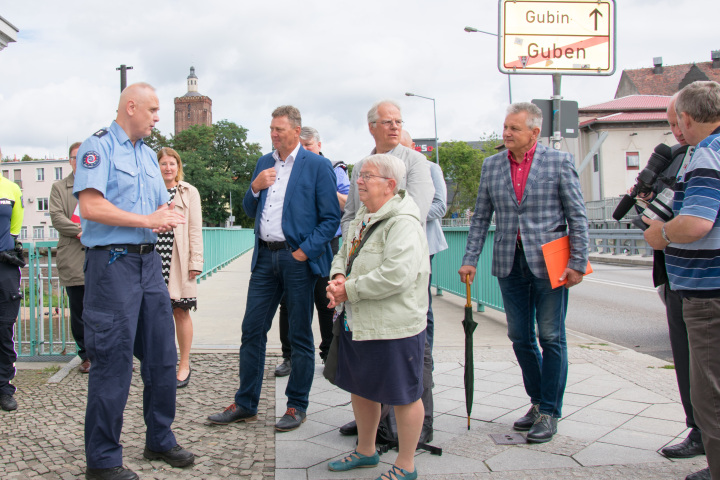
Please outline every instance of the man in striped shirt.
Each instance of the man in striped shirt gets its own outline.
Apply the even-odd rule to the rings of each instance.
[[[673,209],[676,217],[666,223],[652,221],[644,236],[653,249],[664,249],[668,274],[672,289],[683,297],[683,316],[687,326],[691,360],[690,370],[691,396],[696,421],[701,430],[709,467],[686,477],[686,480],[720,479],[720,356],[716,353],[720,342],[720,225],[718,221],[720,210],[720,85],[716,82],[705,81],[691,83],[679,92],[675,105],[678,123],[687,142],[697,146],[687,167],[683,166],[678,174]]]

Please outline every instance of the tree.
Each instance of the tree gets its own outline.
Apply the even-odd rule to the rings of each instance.
[[[448,186],[448,198],[451,202],[448,206],[448,215],[455,212],[474,208],[484,159],[496,153],[495,147],[503,143],[495,133],[481,137],[481,149],[475,149],[467,143],[460,141],[444,142],[440,145],[439,152],[440,164],[445,176]]]
[[[153,128],[151,135],[143,139],[144,143],[151,148],[155,152],[159,151],[161,148],[170,146],[170,142],[167,137],[161,134],[157,128]]]
[[[242,210],[242,200],[249,187],[257,159],[261,156],[260,146],[256,143],[247,143],[247,129],[227,120],[222,120],[211,126],[195,125],[177,134],[172,140],[172,146],[181,156],[186,180],[197,188],[201,196],[203,216],[206,223],[223,225],[229,215],[230,200],[232,196],[232,213],[237,218],[235,223],[250,228],[253,222]]]
[[[25,162],[26,161],[33,161],[34,159],[27,154],[25,154],[21,159],[21,161]]]

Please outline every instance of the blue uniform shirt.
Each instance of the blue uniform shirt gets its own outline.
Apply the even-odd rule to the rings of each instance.
[[[165,185],[161,175],[155,153],[139,139],[134,146],[123,129],[114,120],[108,131],[101,130],[83,142],[78,151],[73,194],[79,198],[79,192],[89,188],[97,190],[116,207],[129,212],[145,215],[150,214],[169,199]],[[132,244],[155,243],[158,236],[149,229],[106,225],[81,218],[82,233],[81,240],[86,247],[113,244]]]

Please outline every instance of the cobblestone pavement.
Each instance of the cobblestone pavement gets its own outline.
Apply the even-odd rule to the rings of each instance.
[[[125,466],[134,470],[144,479],[220,479],[239,478],[255,480],[274,478],[275,459],[274,416],[275,383],[273,374],[276,358],[269,354],[257,422],[218,426],[206,422],[207,415],[220,411],[232,403],[238,383],[237,371],[238,354],[228,353],[192,354],[193,375],[189,387],[178,391],[176,419],[172,427],[179,443],[195,453],[196,461],[194,467],[183,469],[173,468],[161,461],[147,461],[142,456],[145,428],[142,412],[142,383],[139,374],[134,374],[124,420],[122,438]],[[45,383],[52,373],[41,370],[19,370],[16,378],[18,410],[14,412],[0,412],[0,479],[25,479],[34,478],[70,480],[84,477],[85,462],[83,429],[88,377],[73,370],[58,384]]]
[[[230,404],[237,386],[237,353],[227,352],[192,354],[193,378],[188,388],[178,391],[174,431],[180,443],[196,453],[196,465],[187,469],[173,469],[160,460],[151,462],[142,458],[145,428],[142,416],[142,381],[135,374],[126,411],[122,440],[126,466],[138,472],[143,479],[327,479],[374,478],[381,473],[369,470],[345,475],[327,471],[325,459],[352,447],[353,438],[339,436],[335,428],[352,417],[345,392],[336,392],[320,377],[321,367],[317,368],[307,423],[296,431],[276,435],[272,426],[281,413],[274,404],[284,405],[283,389],[287,379],[276,379],[272,374],[279,357],[269,353],[257,423],[213,426],[204,419]],[[663,480],[680,479],[706,465],[705,456],[689,460],[672,461],[655,454],[656,447],[637,449],[637,455],[651,456],[644,460],[628,458],[613,465],[592,465],[584,451],[607,447],[607,455],[616,455],[627,439],[593,431],[618,416],[617,408],[601,407],[598,402],[612,400],[612,396],[598,392],[596,418],[579,419],[575,424],[585,427],[570,429],[575,402],[584,394],[569,392],[566,416],[554,441],[542,445],[496,446],[488,437],[489,433],[507,433],[510,419],[526,406],[493,405],[485,391],[477,390],[471,431],[466,431],[464,413],[454,409],[457,369],[464,357],[460,349],[437,350],[435,444],[443,448],[442,458],[419,452],[417,463],[422,478],[435,480],[466,479],[504,480],[639,479]],[[83,425],[87,378],[74,368],[60,383],[46,383],[54,370],[19,370],[17,378],[19,411],[0,413],[0,479],[72,479],[84,477]],[[592,386],[602,386],[613,375],[614,386],[607,391],[622,388],[637,388],[641,395],[633,401],[677,412],[677,397],[673,372],[657,359],[625,349],[603,348],[591,346],[570,348],[570,392],[589,380]],[[475,349],[476,387],[482,390],[498,383],[520,381],[511,348]],[[620,430],[641,442],[652,437],[642,425],[635,431]],[[672,425],[673,431],[665,434],[672,441],[682,436],[682,426]],[[382,462],[392,462],[394,452],[383,455]],[[499,401],[506,402],[514,395],[523,396],[515,390]],[[653,421],[651,416],[638,415],[635,421]],[[628,407],[632,401],[616,400],[617,406]],[[512,413],[502,417],[501,407]],[[593,453],[602,457],[602,450]]]

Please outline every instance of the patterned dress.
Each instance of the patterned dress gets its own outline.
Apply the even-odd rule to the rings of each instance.
[[[164,233],[159,233],[156,248],[161,258],[162,272],[166,285],[168,284],[174,241],[174,229]],[[172,308],[180,308],[184,310],[197,309],[197,298],[182,298],[178,300],[171,299]],[[168,189],[169,197],[168,203],[173,201],[177,191],[177,186]]]

